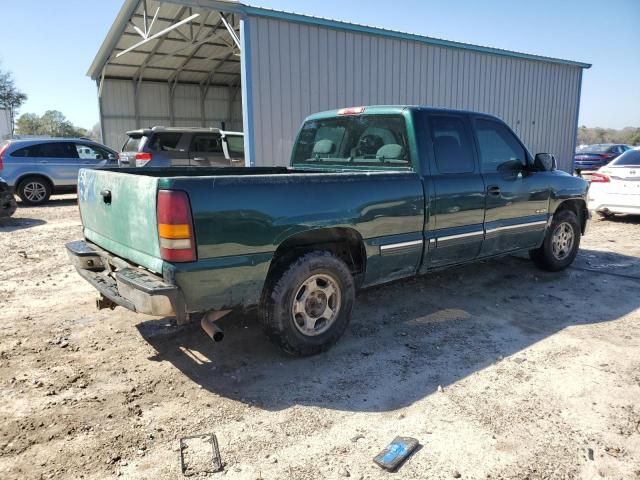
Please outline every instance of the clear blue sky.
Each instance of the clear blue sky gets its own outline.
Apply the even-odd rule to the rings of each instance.
[[[257,0],[246,2],[256,5],[362,23],[453,40],[587,62],[594,66],[584,74],[579,124],[616,128],[627,126],[640,127],[640,0],[539,0],[528,2],[509,0],[460,0],[456,1],[398,0],[394,1],[350,0],[297,1],[292,0]],[[89,128],[99,119],[96,86],[85,74],[121,5],[122,0],[66,0],[50,2],[43,0],[6,1],[2,9],[3,23],[0,33],[0,68],[14,72],[18,87],[30,96],[20,112],[42,113],[48,109],[60,110],[76,125]]]

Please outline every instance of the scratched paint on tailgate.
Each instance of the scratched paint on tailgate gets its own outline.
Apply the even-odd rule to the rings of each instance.
[[[82,169],[79,174],[78,197],[85,237],[106,250],[118,256],[145,267],[157,273],[161,273],[163,262],[160,257],[156,216],[157,177],[138,175],[109,171]]]

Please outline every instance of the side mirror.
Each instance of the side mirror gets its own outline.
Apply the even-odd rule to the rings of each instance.
[[[555,158],[552,154],[546,153],[536,153],[534,161],[534,166],[537,170],[542,171],[552,171],[557,169],[557,163]]]

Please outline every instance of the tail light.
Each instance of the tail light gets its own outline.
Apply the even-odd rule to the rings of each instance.
[[[161,258],[170,262],[190,262],[196,260],[195,239],[189,199],[186,192],[169,190],[159,190],[157,200],[157,219]]]
[[[152,158],[152,154],[147,152],[139,152],[135,154],[135,159],[136,165],[137,167],[141,167],[147,164]]]
[[[591,181],[593,183],[609,183],[611,178],[607,175],[603,173],[596,172],[592,174]]]
[[[5,152],[9,146],[9,143],[7,142],[1,147],[0,148],[0,170],[4,169],[3,168],[3,157]]]

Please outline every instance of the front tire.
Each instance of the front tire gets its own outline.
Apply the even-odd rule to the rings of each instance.
[[[16,192],[22,201],[27,205],[35,206],[44,204],[48,201],[52,192],[51,186],[48,180],[38,176],[31,176],[22,180],[18,186]]]
[[[350,320],[355,296],[355,287],[352,275],[345,263],[330,253],[322,251],[315,251],[301,256],[285,267],[276,269],[269,277],[266,283],[261,304],[262,319],[269,338],[288,354],[295,356],[308,356],[317,354],[327,350],[337,342],[344,332]]]
[[[530,250],[529,254],[531,259],[539,268],[549,271],[559,271],[568,267],[574,260],[578,252],[581,236],[581,228],[577,217],[575,213],[569,210],[562,210],[555,215],[551,224],[547,230],[545,236],[542,246],[537,249]]]

